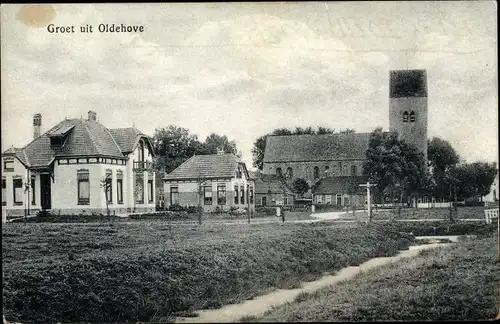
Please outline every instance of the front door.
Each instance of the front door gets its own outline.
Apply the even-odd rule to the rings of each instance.
[[[41,203],[41,207],[44,211],[45,210],[51,209],[51,182],[50,175],[48,174],[41,174],[40,177],[40,183]]]

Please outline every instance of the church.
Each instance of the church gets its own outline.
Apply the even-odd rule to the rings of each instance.
[[[365,190],[358,185],[362,183],[366,183],[367,179],[363,175],[363,164],[366,159],[365,154],[369,144],[370,133],[344,133],[340,134],[267,136],[264,157],[262,175],[275,175],[289,183],[298,178],[306,179],[311,187],[310,191],[301,198],[311,201],[316,204],[328,204],[345,206],[351,204],[365,204]],[[389,72],[389,132],[396,131],[403,140],[416,146],[427,160],[427,75],[426,70],[394,70]]]

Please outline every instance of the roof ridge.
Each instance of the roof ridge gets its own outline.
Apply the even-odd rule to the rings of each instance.
[[[196,156],[198,155],[195,154],[182,163],[177,167],[169,173],[168,172],[165,176],[169,175],[176,171],[178,169],[183,165],[192,159]]]
[[[82,123],[84,127],[88,134],[92,144],[97,150],[98,155],[99,154],[102,154],[101,151],[94,138],[91,131],[89,129],[87,125],[87,123],[83,122],[83,120],[82,119]],[[121,153],[121,149],[119,149],[120,151]]]
[[[28,165],[29,167],[30,163],[30,162],[26,153],[26,151],[23,147],[22,150],[22,151]]]
[[[124,155],[121,148],[120,147],[114,138],[114,137],[109,129],[103,125],[103,126],[107,132],[110,136],[113,142],[121,153],[123,154],[121,155]]]

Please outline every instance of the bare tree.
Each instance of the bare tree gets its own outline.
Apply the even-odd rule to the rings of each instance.
[[[198,217],[198,222],[201,226],[202,222],[203,206],[204,190],[204,186],[206,182],[206,178],[198,177],[196,181],[197,183],[196,191],[198,196],[198,213],[197,211]]]
[[[100,187],[103,191],[105,195],[106,205],[106,212],[108,220],[109,222],[110,220],[110,214],[109,205],[108,192],[111,192],[111,188],[112,184],[111,179],[111,175],[109,174],[107,174],[104,178],[100,180]]]

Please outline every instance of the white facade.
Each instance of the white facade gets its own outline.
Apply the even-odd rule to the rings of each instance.
[[[153,155],[149,147],[144,142],[144,158],[140,161],[139,145],[131,154],[122,158],[86,157],[78,157],[59,158],[53,161],[52,168],[44,170],[32,170],[24,166],[14,154],[2,154],[2,215],[9,216],[22,216],[26,214],[34,214],[42,208],[42,193],[41,176],[50,179],[49,191],[50,208],[43,208],[57,214],[105,214],[107,210],[106,193],[101,184],[110,171],[111,177],[111,200],[108,205],[111,214],[124,214],[132,212],[150,212],[155,210],[156,203],[155,186],[155,174],[152,168]],[[83,205],[79,199],[79,184],[77,175],[80,170],[88,174],[88,200]],[[118,175],[121,171],[122,177],[122,198],[119,202]],[[142,187],[143,199],[138,199],[138,195],[134,194]],[[138,174],[142,176],[141,182],[143,186],[137,186],[136,181]],[[22,180],[22,188],[14,190],[14,186],[19,184]],[[17,197],[13,196],[16,191]]]

